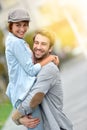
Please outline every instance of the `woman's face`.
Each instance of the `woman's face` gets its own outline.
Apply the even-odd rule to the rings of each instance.
[[[16,36],[20,38],[23,38],[28,29],[29,25],[30,24],[26,21],[22,21],[20,22],[16,22],[12,24],[12,28],[11,32]]]

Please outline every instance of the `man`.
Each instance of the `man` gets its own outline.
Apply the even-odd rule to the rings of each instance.
[[[32,97],[30,104],[31,109],[32,108],[35,108],[37,105],[41,103],[41,109],[44,126],[44,130],[72,130],[72,124],[68,118],[67,118],[63,112],[63,95],[61,83],[60,75],[58,67],[52,62],[48,64],[44,66],[43,66],[41,70],[37,76],[37,79],[35,84],[32,88],[30,94],[30,98]],[[41,61],[42,59],[47,57],[51,53],[54,43],[54,36],[50,36],[53,35],[48,32],[43,30],[42,31],[38,31],[34,37],[33,41],[34,41],[33,47],[33,51],[35,58],[35,59],[37,63]],[[31,127],[31,128],[35,127],[38,123],[39,121],[36,119],[35,121],[31,116],[27,117],[27,116],[20,119],[19,122],[27,127]]]

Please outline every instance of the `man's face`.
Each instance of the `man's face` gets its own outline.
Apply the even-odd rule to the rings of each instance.
[[[49,55],[49,51],[50,53],[52,48],[50,48],[50,41],[47,37],[40,34],[37,34],[34,40],[33,47],[33,51],[34,55],[37,60],[42,59],[48,56]]]

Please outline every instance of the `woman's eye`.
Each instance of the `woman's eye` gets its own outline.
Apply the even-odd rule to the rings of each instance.
[[[18,27],[21,25],[17,24],[15,25]]]

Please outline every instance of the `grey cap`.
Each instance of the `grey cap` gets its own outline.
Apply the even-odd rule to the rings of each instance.
[[[9,12],[8,17],[8,22],[15,22],[26,21],[30,21],[30,18],[28,12],[24,9],[19,9],[21,8],[17,9],[13,9]]]

